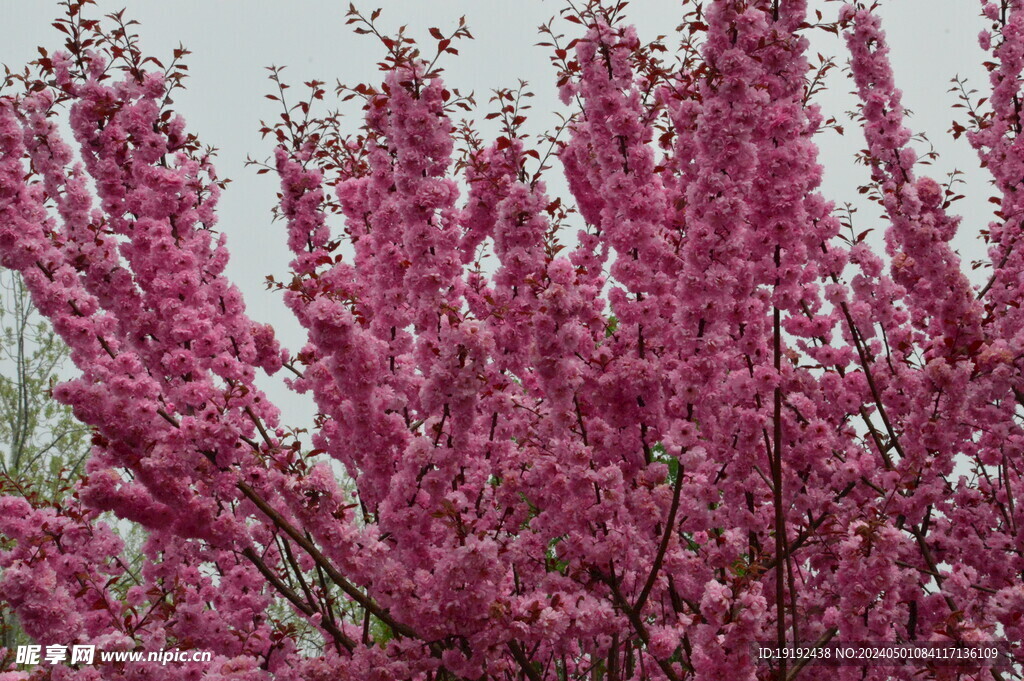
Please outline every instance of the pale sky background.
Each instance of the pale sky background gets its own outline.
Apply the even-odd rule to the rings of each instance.
[[[204,143],[219,147],[218,172],[233,180],[222,198],[219,228],[227,233],[232,258],[228,273],[244,292],[251,317],[274,325],[283,343],[295,352],[302,346],[303,334],[281,302],[280,294],[266,292],[263,285],[266,274],[286,275],[288,258],[283,223],[271,224],[270,211],[277,188],[276,177],[243,167],[247,155],[262,159],[271,153],[271,143],[259,137],[259,120],[275,118],[281,109],[262,95],[270,91],[266,65],[286,65],[285,79],[296,85],[315,78],[329,83],[380,82],[376,63],[384,49],[371,37],[354,35],[345,24],[346,1],[147,0],[100,2],[91,11],[95,17],[127,6],[126,17],[138,19],[143,51],[163,59],[181,42],[192,51],[187,92],[177,92],[175,108]],[[980,92],[988,85],[976,36],[985,25],[977,0],[883,0],[880,12],[888,34],[897,81],[914,116],[910,122],[915,132],[925,132],[941,157],[929,173],[941,183],[954,167],[966,172],[968,198],[953,206],[965,216],[956,243],[966,263],[985,254],[977,235],[993,217],[988,179],[965,140],[954,141],[947,132],[954,117],[965,118],[949,90],[954,75],[966,76]],[[536,30],[563,7],[558,0],[372,0],[356,3],[365,13],[383,5],[381,25],[390,30],[407,23],[410,33],[432,45],[426,30],[435,25],[446,31],[464,14],[476,40],[458,43],[461,56],[444,58],[447,85],[476,93],[477,101],[484,106],[492,88],[514,86],[519,78],[528,80],[534,93],[531,131],[539,132],[558,123],[549,112],[560,110],[548,49],[533,46],[542,39]],[[826,171],[823,193],[838,204],[858,201],[857,186],[867,181],[867,169],[853,164],[853,156],[864,144],[859,128],[845,117],[856,104],[848,93],[853,83],[837,70],[818,102],[847,128],[844,138],[830,131],[817,137]],[[0,61],[16,69],[36,56],[36,46],[59,49],[64,37],[49,25],[63,10],[52,0],[0,0]],[[674,0],[633,0],[626,13],[644,41],[673,30],[682,14],[682,4]],[[264,384],[285,414],[285,422],[307,425],[310,405],[283,388]],[[847,61],[842,42],[818,30],[812,34],[814,50]],[[874,206],[864,204],[856,217],[857,231],[880,226]],[[840,3],[810,0],[830,21],[839,12]],[[563,34],[578,35],[578,27],[560,21]],[[548,185],[555,191],[553,172]]]

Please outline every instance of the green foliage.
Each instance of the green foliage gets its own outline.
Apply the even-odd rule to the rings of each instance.
[[[58,500],[68,494],[88,451],[88,429],[74,419],[70,409],[52,399],[51,389],[68,359],[68,350],[47,321],[34,308],[18,274],[0,269],[0,494],[17,494],[44,503]],[[3,607],[0,611],[0,644],[9,650],[18,645],[29,643],[12,613]],[[137,545],[139,537],[131,537]]]
[[[557,572],[563,575],[568,575],[569,562],[559,559],[557,551],[557,545],[565,539],[568,535],[562,535],[552,539],[548,544],[546,555],[546,571],[551,572]]]
[[[668,466],[668,474],[667,481],[670,485],[674,485],[679,474],[679,463],[678,458],[667,453],[663,443],[657,441],[652,448],[653,460],[664,463]]]
[[[615,334],[618,329],[619,322],[617,317],[613,315],[610,315],[607,320],[605,330],[605,337],[608,338]]]
[[[87,441],[88,429],[74,419],[70,409],[52,399],[50,390],[68,359],[68,350],[43,317],[33,307],[19,277],[11,272],[0,272],[0,444],[3,454],[0,464],[7,483],[30,488],[43,499],[56,499],[67,491],[88,451]]]

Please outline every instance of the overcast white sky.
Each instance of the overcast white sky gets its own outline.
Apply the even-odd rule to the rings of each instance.
[[[332,83],[376,82],[381,48],[371,37],[353,35],[344,22],[346,3],[335,0],[241,1],[215,0],[141,0],[99,1],[97,16],[128,6],[127,15],[139,20],[143,51],[164,58],[180,42],[191,50],[189,90],[177,96],[176,107],[203,142],[220,148],[218,171],[233,180],[221,202],[220,228],[227,233],[232,257],[229,273],[245,293],[251,317],[274,324],[286,345],[297,351],[303,337],[276,295],[265,291],[262,283],[266,274],[286,274],[288,258],[282,224],[271,225],[270,211],[277,185],[273,175],[255,176],[255,169],[243,167],[246,156],[266,157],[272,148],[258,133],[259,121],[277,116],[277,104],[262,97],[269,89],[265,65],[287,65],[286,78],[296,84],[314,78]],[[953,119],[955,97],[948,92],[953,75],[967,76],[979,91],[988,85],[976,36],[985,25],[976,0],[883,0],[881,13],[890,41],[897,80],[914,115],[910,122],[916,132],[925,132],[942,156],[930,174],[941,182],[954,166],[968,173],[970,198],[954,205],[965,217],[956,243],[967,262],[984,254],[976,235],[991,218],[987,180],[966,140],[953,141],[947,132]],[[383,4],[382,24],[389,29],[405,23],[413,35],[426,37],[429,26],[449,28],[464,14],[476,40],[458,44],[461,54],[444,62],[448,86],[476,92],[478,102],[485,102],[491,88],[514,86],[520,77],[530,82],[534,93],[533,124],[538,131],[556,122],[547,112],[559,109],[547,49],[533,46],[540,40],[536,28],[560,10],[559,0],[372,0],[356,4],[367,12]],[[826,174],[824,193],[838,203],[857,200],[856,186],[866,181],[866,169],[852,165],[853,154],[864,145],[859,130],[844,117],[854,104],[847,79],[838,73],[818,102],[847,126],[845,138],[829,132],[819,137]],[[63,11],[54,0],[0,0],[0,62],[15,68],[36,57],[37,45],[59,49],[63,37],[49,23]],[[665,0],[634,0],[626,12],[644,40],[672,31],[682,13],[682,2]],[[816,50],[846,59],[840,42],[816,31]],[[297,416],[308,408],[276,389],[270,391],[287,414]],[[872,209],[866,206],[858,216],[858,229],[878,226]],[[839,11],[839,3],[811,0],[830,20]],[[564,32],[571,34],[574,27],[563,22]]]

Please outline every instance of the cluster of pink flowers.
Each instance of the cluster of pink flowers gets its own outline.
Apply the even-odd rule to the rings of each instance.
[[[575,19],[583,31],[564,55],[563,101],[581,107],[555,148],[572,196],[552,198],[542,177],[525,171],[543,152],[513,127],[490,146],[454,134],[450,92],[429,66],[395,47],[382,87],[365,89],[365,126],[327,151],[325,138],[298,131],[273,154],[293,271],[284,299],[308,335],[295,355],[280,349],[271,328],[249,319],[238,291],[225,277],[226,241],[213,230],[220,185],[209,157],[190,143],[182,120],[166,110],[167,81],[132,68],[114,83],[98,53],[53,54],[50,83],[0,100],[0,263],[22,273],[35,302],[68,345],[81,375],[53,391],[95,433],[87,471],[71,498],[52,505],[0,498],[0,596],[41,643],[103,642],[124,649],[199,648],[213,651],[214,661],[170,667],[110,663],[0,672],[0,679],[361,679],[698,680],[790,678],[799,668],[758,664],[752,642],[812,645],[829,641],[1005,641],[1024,662],[1024,483],[1019,469],[1024,439],[1017,408],[1024,403],[1021,221],[1020,74],[1024,66],[1024,10],[1019,2],[981,3],[995,33],[980,37],[993,59],[991,113],[969,136],[1002,193],[999,220],[990,226],[992,282],[972,286],[949,242],[959,227],[941,184],[915,173],[915,159],[877,15],[848,5],[840,11],[861,109],[871,175],[884,212],[886,257],[843,232],[832,204],[818,192],[822,171],[814,142],[825,117],[809,100],[806,0],[709,0],[692,24],[701,47],[670,68],[610,9],[591,2]],[[313,396],[319,413],[309,432],[284,426],[255,378],[283,370],[290,388]],[[104,511],[147,530],[141,570],[126,565]],[[922,678],[918,667],[837,668],[840,680]],[[61,138],[56,117],[66,109],[76,147]]]

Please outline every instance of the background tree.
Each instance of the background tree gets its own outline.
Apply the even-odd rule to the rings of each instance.
[[[15,494],[47,500],[60,499],[68,493],[77,479],[80,467],[88,453],[85,439],[90,429],[74,419],[70,408],[53,400],[49,391],[68,361],[68,351],[47,320],[41,317],[32,304],[18,274],[5,270],[0,273],[0,328],[2,332],[3,371],[0,375],[0,440],[4,448],[0,486],[5,494]],[[0,612],[0,629],[5,650],[12,650],[16,645],[29,643],[9,610],[4,606]]]
[[[996,180],[1000,211],[986,232],[992,279],[974,288],[948,243],[960,223],[949,211],[956,194],[920,172],[878,19],[869,8],[844,5],[835,24],[810,16],[803,0],[716,0],[688,5],[677,51],[641,40],[624,20],[623,3],[572,5],[562,15],[575,36],[545,27],[567,115],[563,127],[542,140],[525,136],[526,90],[497,90],[486,115],[502,125],[493,143],[454,118],[476,105],[441,80],[438,62],[471,35],[463,21],[424,47],[351,7],[348,22],[384,45],[383,83],[338,88],[338,96],[365,104],[360,128],[315,108],[328,92],[317,80],[297,99],[273,71],[282,117],[263,130],[277,145],[265,172],[276,172],[293,271],[276,286],[309,336],[296,354],[281,350],[270,328],[252,321],[223,271],[228,256],[214,210],[223,187],[205,150],[170,106],[185,73],[180,49],[167,64],[143,54],[122,13],[98,23],[73,1],[57,24],[67,44],[10,81],[19,90],[0,99],[0,263],[21,273],[35,304],[67,344],[80,375],[53,390],[94,433],[86,474],[67,498],[48,504],[18,495],[0,498],[0,529],[7,539],[0,592],[31,636],[42,643],[98,642],[105,649],[202,648],[214,661],[169,668],[152,663],[47,666],[32,673],[49,678],[512,679],[788,679],[812,673],[802,664],[756,665],[751,642],[823,646],[830,641],[1001,641],[1022,662],[1021,444],[1022,358],[1019,76],[1024,64],[1024,8],[1015,0],[983,3],[993,89],[959,126]],[[821,194],[815,134],[834,123],[817,108],[806,33],[843,32],[849,47],[871,183],[864,190],[884,211],[886,253],[876,253]],[[257,372],[286,372],[289,387],[314,397],[319,412],[310,428],[286,427],[256,381]],[[839,679],[1003,677],[1014,669],[946,669],[932,664],[839,668]],[[141,570],[126,568],[121,540],[99,516],[106,511],[146,528]],[[572,195],[552,198],[544,179],[558,160]],[[58,117],[67,119],[76,145],[63,141]],[[354,492],[339,484],[339,466],[354,482]],[[284,602],[294,617],[274,616]]]
[[[3,371],[0,377],[0,442],[4,443],[3,473],[7,478],[29,484],[48,499],[61,495],[59,486],[74,478],[87,453],[86,437],[90,429],[74,419],[70,409],[50,398],[50,389],[57,381],[68,360],[67,348],[33,306],[18,275],[9,271],[1,272],[3,297],[0,301],[0,325],[2,332]]]

